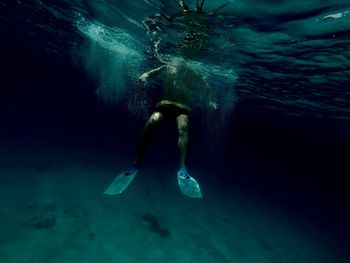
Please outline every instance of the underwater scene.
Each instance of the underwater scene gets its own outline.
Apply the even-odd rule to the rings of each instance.
[[[163,263],[347,263],[350,257],[350,197],[349,190],[350,156],[350,2],[346,0],[279,0],[0,0],[0,263],[142,262]]]

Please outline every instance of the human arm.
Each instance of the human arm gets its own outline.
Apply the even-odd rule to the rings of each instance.
[[[146,84],[148,79],[152,77],[156,76],[162,73],[167,67],[167,65],[163,65],[163,66],[157,68],[149,71],[142,74],[138,79],[142,85],[144,85]]]

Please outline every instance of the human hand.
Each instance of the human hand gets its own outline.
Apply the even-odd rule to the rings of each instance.
[[[215,110],[218,108],[218,104],[216,102],[212,101],[210,101],[209,104],[210,107]]]
[[[139,81],[141,85],[146,85],[147,83],[148,74],[146,73],[142,74],[138,79],[138,81]]]

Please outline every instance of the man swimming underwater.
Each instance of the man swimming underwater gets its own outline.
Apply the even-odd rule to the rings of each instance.
[[[142,74],[139,78],[140,84],[145,85],[149,79],[158,76],[164,79],[164,96],[162,100],[156,104],[155,111],[150,117],[141,135],[137,148],[136,156],[133,165],[125,172],[117,176],[104,193],[107,194],[118,194],[124,191],[130,183],[140,168],[140,163],[142,159],[151,134],[154,130],[160,124],[167,120],[176,120],[179,134],[178,145],[180,153],[180,158],[178,174],[178,181],[180,189],[184,194],[193,197],[202,197],[199,186],[195,179],[188,174],[186,167],[186,163],[188,139],[188,128],[191,111],[189,104],[190,89],[196,84],[201,85],[206,93],[211,108],[216,109],[217,105],[211,98],[210,89],[208,84],[202,76],[197,72],[193,70],[185,60],[181,59],[173,63],[168,63],[162,66]]]

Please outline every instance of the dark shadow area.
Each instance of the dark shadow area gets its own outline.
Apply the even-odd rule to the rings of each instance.
[[[149,225],[151,231],[161,236],[162,237],[170,238],[170,232],[169,228],[160,225],[158,218],[155,215],[151,214],[144,214],[142,217],[143,221],[147,222]]]

